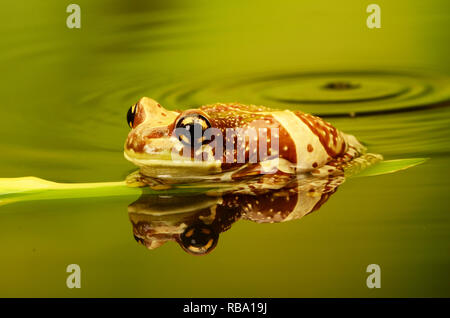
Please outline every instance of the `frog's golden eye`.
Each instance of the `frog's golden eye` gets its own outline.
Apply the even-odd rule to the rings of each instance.
[[[210,128],[211,125],[207,118],[200,114],[195,113],[191,113],[179,118],[175,126],[177,134],[181,141],[186,145],[190,145],[191,147],[197,144],[200,145],[202,144],[204,139],[203,135],[206,129]]]
[[[202,255],[206,254],[210,252],[216,247],[218,240],[218,233],[214,231],[212,227],[202,223],[188,227],[180,236],[180,244],[183,249],[191,254],[198,255]]]
[[[131,106],[128,111],[127,114],[127,122],[131,129],[133,126],[137,110],[138,106],[136,103],[135,105]]]

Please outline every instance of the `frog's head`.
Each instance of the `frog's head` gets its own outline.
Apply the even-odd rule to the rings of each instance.
[[[124,146],[124,154],[125,158],[140,167],[143,174],[149,176],[163,178],[179,177],[185,175],[195,176],[196,175],[206,175],[216,171],[220,171],[220,164],[213,161],[209,162],[195,161],[191,156],[181,155],[186,140],[175,137],[173,133],[175,128],[185,128],[192,131],[195,125],[200,125],[203,130],[211,126],[207,115],[200,110],[174,111],[169,111],[164,108],[157,102],[151,98],[143,97],[134,105],[129,108],[127,115],[127,122],[131,128]]]

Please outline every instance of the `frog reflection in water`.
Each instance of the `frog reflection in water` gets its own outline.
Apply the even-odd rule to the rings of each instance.
[[[222,195],[213,196],[202,194],[191,196],[187,199],[183,196],[166,196],[144,195],[128,207],[129,217],[133,227],[133,234],[136,241],[152,250],[159,247],[168,241],[176,241],[186,252],[196,255],[203,255],[212,251],[217,245],[220,233],[230,229],[233,223],[241,219],[253,221],[259,223],[278,223],[298,219],[320,208],[337,189],[337,188],[345,179],[342,175],[307,182],[290,177],[286,177],[276,181],[272,180],[268,183],[274,185],[277,181],[285,185],[281,189],[262,189],[249,192],[248,188],[227,192]]]

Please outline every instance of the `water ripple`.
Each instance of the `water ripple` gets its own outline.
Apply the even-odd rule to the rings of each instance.
[[[240,77],[211,79],[198,83],[185,83],[165,90],[159,97],[162,103],[184,105],[199,105],[211,102],[217,102],[238,101],[244,103],[260,104],[280,108],[298,109],[317,115],[327,117],[348,117],[387,114],[444,107],[450,105],[450,80],[444,76],[398,71],[369,70],[364,71],[304,72],[297,72],[252,76],[244,75]]]

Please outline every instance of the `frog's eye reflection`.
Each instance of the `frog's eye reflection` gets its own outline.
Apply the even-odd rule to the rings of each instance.
[[[183,144],[192,146],[196,144],[201,145],[204,139],[203,134],[205,130],[211,127],[211,125],[207,118],[199,114],[188,114],[177,121],[176,125],[177,131],[177,135],[180,139]],[[195,135],[196,131],[198,136]],[[197,136],[198,140],[195,140]]]
[[[186,251],[191,254],[198,255],[203,255],[208,253],[213,250],[216,246],[218,241],[218,235],[209,225],[201,224],[196,226],[194,225],[187,228],[180,236],[180,244],[182,248]]]
[[[128,111],[127,114],[127,122],[131,129],[133,126],[137,109],[137,104],[136,104],[132,106],[131,106]]]

